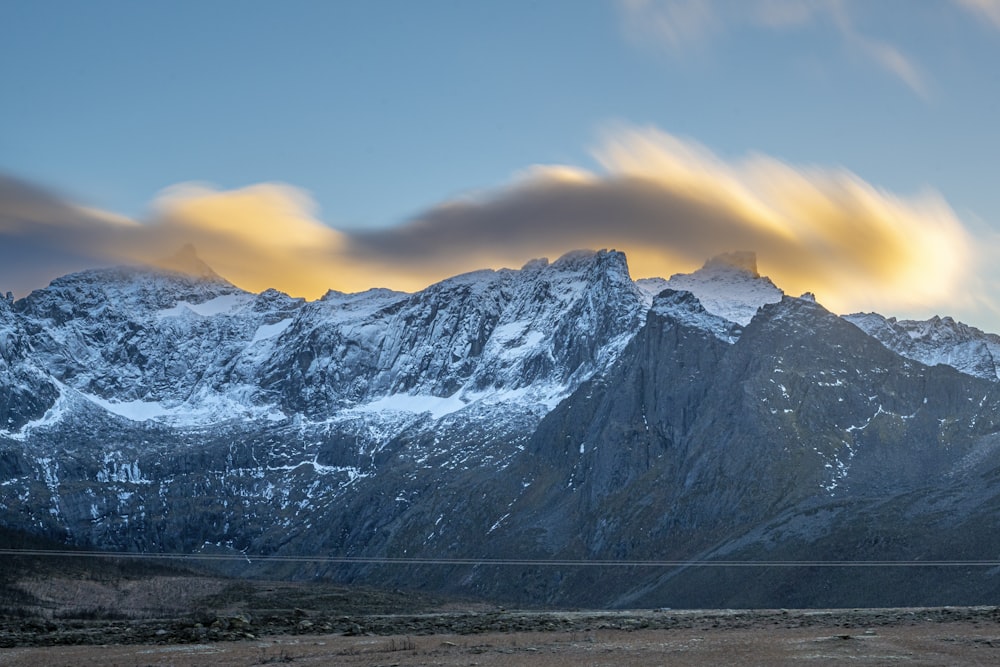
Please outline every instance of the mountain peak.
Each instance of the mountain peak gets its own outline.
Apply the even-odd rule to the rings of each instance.
[[[761,276],[757,271],[756,254],[751,251],[737,251],[717,255],[708,260],[702,268],[689,274],[674,274],[668,280],[648,279],[639,281],[640,287],[648,291],[667,288],[691,292],[699,299],[708,312],[744,326],[748,324],[762,305],[780,301],[784,294],[769,278]]]
[[[630,282],[628,263],[623,252],[613,249],[602,249],[600,250],[576,250],[565,253],[552,263],[545,265],[537,265],[530,263],[524,267],[530,270],[541,268],[558,272],[583,272],[592,276],[601,275],[614,275]]]
[[[843,317],[876,339],[885,347],[905,357],[930,366],[945,364],[967,374],[992,381],[1000,377],[1000,337],[955,320],[951,317],[934,316],[926,320],[898,320],[894,317],[886,317],[876,313],[855,313]]]
[[[173,255],[155,262],[157,267],[205,280],[220,281],[224,279],[199,257],[193,244],[188,243],[183,246]]]
[[[701,269],[706,271],[714,269],[736,269],[751,274],[755,279],[760,277],[757,268],[756,254],[752,251],[736,251],[719,254],[709,259]]]

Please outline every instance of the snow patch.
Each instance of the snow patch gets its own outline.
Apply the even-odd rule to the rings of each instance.
[[[467,402],[459,396],[460,391],[448,397],[439,397],[431,395],[413,394],[396,394],[388,395],[366,404],[354,407],[352,411],[367,413],[390,412],[399,412],[419,414],[428,413],[435,419],[459,411],[467,406]]]
[[[251,404],[241,391],[233,391],[227,396],[208,391],[201,391],[184,402],[167,402],[138,400],[126,401],[112,401],[95,395],[79,392],[82,397],[94,404],[114,414],[135,422],[153,421],[178,426],[199,426],[231,420],[237,418],[264,419],[271,421],[281,421],[287,417],[273,406],[256,406]]]
[[[276,337],[283,333],[291,324],[294,318],[287,318],[273,324],[267,324],[259,326],[251,339],[250,344],[256,343],[260,341]]]
[[[487,532],[488,535],[493,532],[502,525],[505,520],[511,516],[509,512],[498,519],[490,528]]]
[[[143,422],[165,416],[174,412],[176,408],[171,409],[158,402],[150,402],[138,400],[119,402],[113,402],[95,395],[81,394],[87,399],[108,411],[132,421]]]
[[[155,314],[159,317],[174,317],[192,314],[204,317],[230,313],[249,303],[254,299],[253,295],[243,293],[222,295],[197,304],[186,301],[180,301],[171,308],[160,310]]]

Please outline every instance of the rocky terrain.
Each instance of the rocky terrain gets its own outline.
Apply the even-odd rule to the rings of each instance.
[[[299,582],[227,579],[185,567],[142,559],[75,556],[48,551],[52,545],[38,539],[4,533],[5,542],[34,547],[48,556],[0,556],[0,665],[74,666],[83,664],[194,665],[338,664],[349,665],[452,665],[689,664],[724,663],[833,665],[859,661],[881,664],[992,664],[1000,654],[1000,608],[986,607],[807,610],[785,609],[741,610],[680,610],[667,608],[611,611],[512,609],[460,599],[438,597],[407,591],[349,587],[325,581]]]
[[[827,610],[572,612],[496,612],[357,617],[330,621],[295,616],[282,623],[269,616],[258,623],[245,613],[211,621],[208,626],[192,621],[149,622],[133,624],[102,622],[50,624],[33,632],[31,626],[12,632],[4,628],[0,664],[34,665],[127,664],[186,666],[204,665],[329,664],[366,666],[383,665],[525,665],[554,666],[588,664],[675,665],[727,664],[764,665],[802,664],[835,665],[850,663],[921,665],[992,665],[1000,655],[1000,629],[996,607]]]
[[[378,289],[306,302],[271,290],[251,295],[214,274],[189,249],[166,269],[120,268],[70,274],[20,300],[0,300],[0,525],[76,548],[211,558],[212,573],[269,579],[323,580],[486,600],[505,605],[604,608],[738,608],[991,605],[1000,597],[1000,402],[992,336],[944,317],[914,324],[874,314],[838,317],[809,294],[791,298],[758,272],[752,252],[720,256],[693,273],[633,282],[622,253],[585,251],[512,269],[458,275],[412,295]]]

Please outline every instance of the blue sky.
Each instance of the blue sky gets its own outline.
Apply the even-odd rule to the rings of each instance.
[[[951,267],[945,296],[928,287],[887,314],[926,316],[945,307],[983,327],[1000,328],[990,292],[992,247],[1000,230],[1000,136],[995,119],[1000,118],[1000,3],[989,0],[744,0],[676,0],[260,2],[73,2],[7,0],[0,23],[0,172],[60,199],[152,226],[181,217],[175,203],[273,185],[268,202],[290,196],[302,228],[318,223],[347,236],[322,241],[355,259],[358,232],[388,232],[435,218],[443,203],[468,200],[481,207],[520,196],[536,165],[567,167],[606,180],[636,175],[622,165],[651,142],[657,152],[694,150],[708,160],[687,165],[759,184],[761,171],[744,164],[758,155],[791,168],[840,203],[836,182],[845,173],[887,200],[908,202],[892,238],[929,231],[925,246],[974,257],[976,270]],[[815,280],[841,310],[897,304],[902,278],[890,282],[879,298],[864,297],[863,281],[880,279],[875,269],[841,295],[832,268]],[[389,259],[426,282],[434,271],[471,268],[432,257],[407,261],[379,256],[372,271],[381,276]],[[696,253],[719,244],[692,243],[676,252],[663,250],[663,274],[690,269]],[[797,287],[810,282],[792,264],[760,254],[761,267]],[[492,257],[489,247],[473,254],[489,263],[510,263],[533,250],[530,237]],[[843,271],[864,273],[864,261],[844,250]],[[904,250],[913,262],[929,262],[927,252]],[[578,237],[583,241],[614,239],[613,229],[604,235]],[[563,248],[555,242],[538,245],[546,253]],[[647,159],[641,178],[653,175]]]

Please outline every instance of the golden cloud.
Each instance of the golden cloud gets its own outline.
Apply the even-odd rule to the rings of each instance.
[[[102,216],[44,197],[0,197],[0,234],[18,242],[0,244],[12,262],[23,255],[34,261],[48,252],[51,263],[74,271],[80,262],[101,263],[124,260],[154,263],[188,243],[194,244],[200,256],[222,276],[253,292],[272,287],[314,299],[329,289],[357,291],[377,286],[412,291],[456,273],[488,267],[518,266],[537,256],[555,257],[577,248],[617,248],[627,254],[634,277],[665,276],[694,269],[714,254],[740,249],[757,250],[760,269],[789,293],[816,292],[821,302],[836,312],[876,309],[887,314],[917,315],[932,309],[953,313],[975,278],[976,256],[970,236],[941,195],[931,192],[908,198],[877,188],[845,169],[794,166],[764,155],[727,160],[694,142],[651,128],[622,127],[608,133],[595,153],[601,173],[563,166],[537,166],[520,173],[508,186],[446,202],[394,227],[365,231],[337,231],[320,220],[310,195],[290,185],[262,184],[226,192],[190,183],[167,189],[154,201],[150,218],[140,224]]]
[[[164,249],[179,247],[186,243],[194,244],[201,258],[223,276],[246,289],[259,292],[271,286],[293,294],[314,298],[322,295],[328,287],[337,284],[360,288],[349,266],[340,260],[344,245],[343,235],[315,218],[315,204],[306,192],[289,185],[269,183],[223,192],[200,184],[182,184],[163,191],[153,203],[152,219],[128,246],[128,253],[137,260],[154,261],[164,254]]]
[[[795,167],[766,156],[756,155],[738,162],[726,162],[698,144],[652,129],[625,129],[609,137],[597,156],[611,175],[650,179],[680,197],[727,210],[724,227],[705,231],[718,243],[738,238],[738,245],[757,249],[763,266],[788,292],[817,291],[835,311],[878,307],[894,309],[953,302],[958,285],[967,280],[974,263],[971,237],[942,197],[930,191],[908,199],[876,188],[848,170],[813,167]]]
[[[695,268],[711,255],[740,248],[757,250],[761,267],[789,292],[817,291],[825,305],[839,312],[864,309],[906,310],[955,304],[959,285],[969,282],[975,261],[971,237],[942,197],[932,192],[906,198],[881,190],[845,169],[793,166],[761,154],[728,162],[697,143],[653,129],[620,128],[608,135],[595,155],[606,173],[599,175],[561,167],[535,168],[506,188],[437,207],[398,227],[349,236],[348,248],[361,261],[391,262],[427,279],[484,266],[515,265],[535,255],[557,255],[577,247],[613,247],[625,251],[635,276],[665,275]]]

